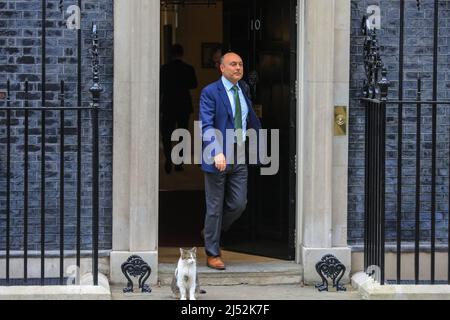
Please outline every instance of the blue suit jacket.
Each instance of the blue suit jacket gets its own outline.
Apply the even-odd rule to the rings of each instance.
[[[213,164],[206,163],[204,157],[205,149],[213,143],[216,151],[222,151],[227,158],[226,149],[227,144],[226,137],[226,129],[235,129],[233,114],[230,102],[225,88],[220,78],[218,81],[211,84],[203,89],[200,100],[200,119],[202,123],[202,128],[203,138],[208,130],[218,130],[222,134],[223,140],[223,144],[218,142],[215,136],[211,137],[211,141],[203,141],[202,170],[206,172],[215,173],[219,172],[212,159],[207,160]],[[261,128],[261,124],[253,109],[251,100],[249,99],[248,86],[244,81],[239,83],[248,106],[247,129],[251,128],[257,131],[258,135]],[[211,158],[215,156],[215,152],[210,152]]]

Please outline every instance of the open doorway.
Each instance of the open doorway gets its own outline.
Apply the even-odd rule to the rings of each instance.
[[[199,120],[199,103],[201,91],[205,86],[219,79],[218,59],[221,53],[233,50],[242,56],[245,66],[244,80],[250,85],[254,108],[265,129],[280,129],[280,164],[278,173],[273,176],[261,176],[257,168],[249,168],[247,209],[226,236],[224,246],[227,250],[289,260],[295,260],[295,208],[296,194],[295,190],[296,102],[295,89],[296,73],[296,1],[258,0],[224,0],[220,1],[192,0],[162,0],[161,5],[161,66],[171,61],[170,50],[173,44],[180,44],[184,51],[183,60],[195,69],[197,86],[190,91],[192,99],[192,108],[187,127],[194,137],[194,122]],[[205,211],[204,177],[199,165],[189,164],[178,170],[175,166],[168,170],[164,150],[163,137],[161,137],[160,155],[159,232],[159,247],[178,247],[203,246],[200,232],[203,227]]]

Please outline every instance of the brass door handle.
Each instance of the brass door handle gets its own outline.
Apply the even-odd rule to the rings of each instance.
[[[334,115],[335,122],[334,126],[335,136],[343,136],[347,135],[347,107],[345,106],[335,106],[335,117]]]

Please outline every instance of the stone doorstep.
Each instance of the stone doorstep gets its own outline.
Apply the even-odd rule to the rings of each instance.
[[[0,286],[0,300],[111,300],[111,293],[109,283],[107,277],[101,274],[98,276],[99,285],[94,287],[91,273],[82,277],[81,281],[81,285],[57,286]]]
[[[200,284],[204,286],[233,285],[239,285],[243,284],[254,285],[300,284],[302,281],[302,276],[303,270],[301,265],[289,262],[270,262],[268,263],[253,263],[227,264],[227,269],[223,271],[217,271],[202,265],[198,265],[198,273]],[[172,280],[175,268],[175,264],[160,264],[158,278],[160,285],[170,285]]]
[[[365,272],[360,272],[353,275],[351,281],[353,288],[357,289],[361,295],[363,299],[370,300],[450,300],[450,285],[381,285],[368,276]]]

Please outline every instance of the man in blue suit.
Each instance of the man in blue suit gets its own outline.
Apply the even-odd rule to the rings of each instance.
[[[251,128],[257,131],[261,128],[261,124],[252,107],[248,92],[248,86],[242,80],[244,72],[243,62],[240,56],[231,52],[222,57],[220,64],[222,78],[203,89],[200,100],[200,119],[202,123],[203,143],[203,151],[202,168],[205,177],[206,213],[203,234],[208,267],[219,270],[225,270],[225,265],[221,257],[220,244],[221,232],[228,230],[231,226],[241,215],[246,208],[247,200],[247,189],[248,169],[246,163],[237,162],[237,156],[245,148],[247,131]],[[227,130],[233,130],[233,141],[227,141]],[[205,159],[205,154],[210,154],[209,160]],[[233,152],[229,155],[230,145]]]

